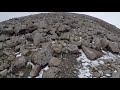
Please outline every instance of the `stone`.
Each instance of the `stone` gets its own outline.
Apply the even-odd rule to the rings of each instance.
[[[35,35],[33,37],[33,42],[35,46],[37,46],[41,43],[39,42],[44,42],[45,40],[43,36],[41,36],[43,35],[39,33],[35,33]]]
[[[103,38],[102,37],[101,42],[102,49],[105,49],[109,42],[107,39],[108,38]]]
[[[0,76],[5,77],[6,77],[8,72],[6,68],[5,70],[1,71],[0,72]]]
[[[112,74],[112,77],[110,78],[120,78],[120,72],[116,72],[118,73]]]
[[[108,49],[107,47],[108,51],[114,52],[112,53],[119,53],[120,51],[119,46],[117,42],[109,42],[108,45]]]
[[[10,68],[10,64],[6,63],[2,63],[0,66],[0,71],[1,71],[8,68],[9,66]]]
[[[20,53],[21,51],[22,55],[27,56],[31,53],[30,52],[27,48],[26,50],[24,43],[20,48]]]
[[[19,52],[21,47],[21,45],[17,45],[15,48],[15,52]]]
[[[7,59],[7,60],[11,61],[15,59],[15,55],[9,55]]]
[[[46,48],[46,50],[42,48],[42,49],[35,52],[32,56],[32,61],[37,64],[41,66],[43,66],[49,62],[52,56],[52,54],[50,50]]]
[[[3,49],[3,43],[0,42],[0,50]]]
[[[2,33],[2,34],[11,35],[15,34],[15,32],[12,25],[9,25],[6,29],[5,27]]]
[[[17,24],[16,26],[15,24],[15,33],[18,34],[19,34],[20,30],[25,30],[26,29],[26,25]]]
[[[12,68],[13,72],[16,71],[17,71],[25,67],[27,63],[27,61],[24,56],[21,56],[17,58],[12,62]]]
[[[86,55],[88,59],[93,60],[94,60],[101,57],[103,55],[102,52],[100,52],[96,50],[92,49],[88,47],[82,46],[82,49],[85,54]]]
[[[11,40],[7,40],[6,43],[7,47],[10,47],[11,48],[16,46],[14,42]]]
[[[57,73],[60,71],[58,68],[54,67],[50,67],[48,70],[43,73],[43,78],[55,78]]]
[[[61,53],[62,49],[62,45],[55,42],[54,44],[53,42],[51,47],[55,53]]]
[[[63,32],[69,31],[70,29],[71,28],[67,25],[60,25],[58,29],[58,31]]]
[[[68,45],[68,50],[71,52],[69,53],[78,54],[80,53],[78,48],[77,45],[70,45],[72,44]]]
[[[0,57],[4,54],[1,50],[0,52]]]
[[[33,67],[30,73],[30,77],[34,77],[38,76],[41,69],[40,65],[37,65]]]
[[[61,62],[61,60],[55,57],[52,57],[49,62],[49,66],[59,66]]]
[[[108,70],[103,71],[104,74],[111,74],[111,70],[108,69]]]
[[[5,35],[1,35],[0,38],[0,42],[3,42],[7,40],[8,38],[9,40],[9,37]]]
[[[98,72],[93,72],[93,77],[100,78],[101,74]]]
[[[60,35],[62,36],[58,37],[63,40],[63,39],[68,40],[69,40],[70,36],[70,34],[68,33],[64,33]]]
[[[93,39],[93,43],[94,45],[96,50],[101,50],[101,46],[102,48],[101,43],[101,42],[100,38],[95,38]]]

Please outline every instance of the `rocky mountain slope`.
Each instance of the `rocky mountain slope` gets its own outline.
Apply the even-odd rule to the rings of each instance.
[[[3,78],[119,78],[120,76],[120,29],[104,21],[97,18],[86,15],[81,14],[67,13],[58,12],[54,13],[45,13],[27,16],[18,18],[14,18],[0,23],[0,77]]]

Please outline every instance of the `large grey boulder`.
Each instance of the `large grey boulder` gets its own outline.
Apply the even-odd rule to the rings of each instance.
[[[107,49],[112,52],[115,53],[119,53],[120,51],[119,46],[117,42],[110,42],[109,40],[108,47]]]
[[[41,69],[40,65],[37,65],[33,67],[30,73],[30,77],[37,77],[35,76],[39,75],[39,73]]]
[[[88,47],[82,46],[82,49],[85,54],[86,55],[88,59],[93,60],[94,60],[101,57],[103,55],[102,52],[92,49]]]
[[[48,70],[43,73],[43,78],[55,78],[57,73],[60,71],[59,68],[54,67],[50,67]]]

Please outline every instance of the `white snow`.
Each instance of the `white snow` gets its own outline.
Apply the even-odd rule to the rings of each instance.
[[[44,71],[46,71],[50,68],[47,66],[45,68],[40,71],[39,76],[35,77],[38,78],[42,78]]]
[[[42,78],[43,72],[43,70],[41,70],[39,74],[40,75],[35,78]]]
[[[106,74],[106,76],[112,76],[110,74]]]
[[[16,54],[16,58],[22,56],[22,53],[21,53],[17,55]]]
[[[105,63],[100,59],[111,59],[116,60],[120,58],[120,55],[112,54],[112,53],[108,51],[103,51],[102,49],[102,52],[106,55],[104,55],[96,60],[92,61],[88,59],[82,50],[80,50],[81,54],[81,56],[77,58],[77,61],[82,63],[82,68],[79,69],[77,68],[79,70],[79,74],[78,77],[81,78],[92,78],[92,74],[90,72],[89,68],[91,67],[95,67],[99,65],[103,65]],[[108,73],[106,76],[110,76]],[[102,72],[101,73],[102,75]]]
[[[47,66],[42,70],[46,71],[50,68]]]
[[[31,62],[28,62],[27,65],[28,67],[29,64],[32,65],[32,69],[34,66],[35,65]]]

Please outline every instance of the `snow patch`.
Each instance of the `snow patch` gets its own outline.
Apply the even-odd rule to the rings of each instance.
[[[21,53],[17,55],[16,54],[16,58],[22,56],[22,53]]]
[[[116,60],[120,59],[120,55],[112,54],[112,53],[108,51],[103,51],[103,50],[101,51],[105,54],[104,55],[96,60],[92,61],[88,59],[82,50],[80,50],[81,54],[81,56],[77,58],[77,61],[82,63],[82,68],[79,69],[77,68],[79,70],[79,74],[78,77],[81,78],[91,78],[92,77],[92,73],[91,75],[89,68],[91,67],[95,67],[99,65],[103,65],[105,63],[100,59],[111,59]],[[106,76],[111,76],[107,74]]]
[[[44,71],[46,71],[50,68],[47,66],[45,68],[40,71],[39,76],[35,77],[38,78],[42,78],[43,76]]]

